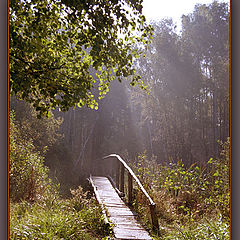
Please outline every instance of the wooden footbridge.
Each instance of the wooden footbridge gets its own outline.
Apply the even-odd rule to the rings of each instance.
[[[131,239],[148,240],[152,239],[148,233],[140,224],[136,219],[137,214],[130,210],[130,208],[126,205],[131,205],[133,201],[133,179],[138,185],[138,186],[148,200],[150,209],[153,230],[158,231],[159,227],[155,208],[155,204],[144,188],[139,180],[128,165],[126,163],[120,156],[115,154],[112,154],[102,159],[109,162],[103,165],[108,167],[105,168],[105,176],[90,176],[90,182],[93,188],[97,199],[102,208],[105,219],[108,223],[110,221],[114,225],[113,230],[115,239]],[[127,203],[122,200],[122,197],[125,196],[124,189],[125,191],[125,187],[124,180],[127,179],[127,193],[128,199]],[[127,178],[125,178],[125,172],[127,172]]]

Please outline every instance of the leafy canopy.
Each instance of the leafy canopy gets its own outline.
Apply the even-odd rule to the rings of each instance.
[[[98,87],[99,99],[106,95],[110,81],[116,76],[120,82],[125,77],[132,76],[130,84],[134,85],[140,77],[134,74],[133,59],[138,56],[141,51],[134,48],[136,44],[143,46],[149,42],[152,34],[152,28],[148,25],[142,12],[142,0],[100,0],[80,0],[76,1],[64,0],[27,0],[17,1],[10,1],[9,28],[9,50],[10,94],[14,93],[19,98],[31,103],[39,111],[40,115],[46,115],[50,109],[58,108],[63,111],[76,106],[86,106],[97,109],[97,103],[92,91],[97,81]]]

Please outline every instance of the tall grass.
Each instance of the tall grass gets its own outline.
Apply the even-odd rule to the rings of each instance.
[[[87,199],[87,194],[83,192],[80,186],[77,190],[72,191],[73,197],[68,199],[61,199],[56,196],[49,196],[49,198],[42,202],[29,203],[28,201],[23,201],[19,203],[12,203],[10,206],[10,239],[66,239],[84,239],[88,240],[99,239],[108,239],[108,236],[111,235],[111,226],[105,222],[101,211],[94,198]]]
[[[185,226],[176,226],[176,227],[175,231],[169,232],[169,235],[164,239],[189,240],[203,240],[207,239],[212,240],[226,240],[230,239],[230,224],[227,222],[223,221],[221,215],[216,219],[214,220],[209,220],[206,218],[200,222]]]

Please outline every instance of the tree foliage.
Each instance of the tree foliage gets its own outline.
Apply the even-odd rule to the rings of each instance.
[[[106,1],[72,1],[64,0],[60,1],[54,0],[49,1],[23,0],[23,1],[10,1],[9,28],[9,50],[10,92],[15,93],[18,98],[30,102],[39,111],[40,115],[46,115],[49,109],[59,108],[64,111],[76,106],[86,106],[97,109],[97,102],[91,91],[98,82],[99,98],[105,96],[108,90],[109,83],[116,75],[119,81],[128,76],[132,76],[131,83],[134,84],[139,78],[135,73],[133,65],[133,58],[138,56],[140,52],[133,48],[133,44],[138,44],[142,46],[148,42],[152,31],[151,27],[146,24],[144,15],[142,13],[142,0]]]

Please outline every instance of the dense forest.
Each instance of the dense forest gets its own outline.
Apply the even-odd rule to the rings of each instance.
[[[104,223],[100,209],[89,191],[86,180],[90,174],[102,174],[104,168],[102,157],[115,152],[122,156],[131,166],[158,205],[158,217],[162,227],[160,236],[152,234],[157,239],[221,239],[230,239],[230,187],[229,183],[230,155],[229,145],[230,129],[230,68],[230,9],[227,3],[214,1],[210,4],[196,4],[193,12],[182,16],[182,30],[178,31],[171,18],[164,19],[147,24],[142,12],[142,1],[59,1],[31,1],[11,2],[9,28],[10,36],[9,57],[10,91],[9,180],[10,218],[10,239],[107,239],[111,234],[111,228]],[[134,205],[147,229],[149,224],[145,208],[140,205]],[[40,217],[46,222],[50,218],[56,221],[55,232],[47,228],[48,223],[39,221]],[[132,10],[128,12],[125,3]],[[201,223],[197,229],[194,223]],[[77,227],[76,220],[81,222]]]

